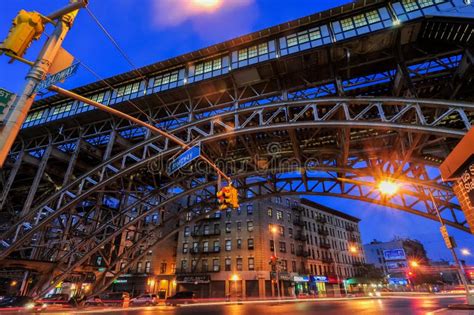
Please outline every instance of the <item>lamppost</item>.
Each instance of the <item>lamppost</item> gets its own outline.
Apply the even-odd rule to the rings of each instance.
[[[280,299],[280,291],[279,274],[279,270],[278,260],[276,252],[276,245],[275,236],[278,232],[278,228],[274,225],[272,225],[270,229],[270,230],[272,234],[273,248],[273,252],[275,259],[275,278],[277,286],[277,298]]]
[[[456,265],[459,276],[464,287],[466,291],[466,296],[468,305],[474,305],[474,296],[470,292],[469,287],[464,269],[458,258],[453,246],[448,246],[448,242],[451,242],[447,230],[446,226],[441,216],[438,206],[430,189],[428,188],[428,192],[439,221],[441,225],[440,229],[442,234],[445,239],[447,248],[449,249],[452,255]],[[397,183],[393,180],[386,180],[379,183],[378,188],[381,193],[387,195],[393,195],[398,192],[401,185]],[[416,185],[424,186],[423,184],[417,183]],[[446,242],[446,238],[448,239]]]

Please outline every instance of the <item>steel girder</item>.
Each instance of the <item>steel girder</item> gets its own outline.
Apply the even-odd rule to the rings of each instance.
[[[111,218],[92,231],[84,238],[62,251],[60,257],[56,256],[54,271],[37,293],[45,293],[67,277],[96,254],[104,255],[103,250],[113,245],[115,239],[127,231],[133,235],[122,251],[110,256],[104,268],[91,293],[96,294],[106,289],[114,280],[145,255],[148,251],[171,237],[185,225],[191,225],[216,211],[215,203],[216,181],[210,182],[205,177],[191,181],[186,177],[182,177],[167,185],[166,189],[153,191],[114,214]],[[367,176],[362,173],[357,177],[365,180],[352,181],[349,185],[341,186],[339,178],[332,176],[345,171],[329,167],[325,172],[316,168],[305,172],[306,176],[287,176],[289,173],[279,174],[272,170],[245,173],[235,176],[236,184],[241,193],[243,202],[280,195],[299,195],[303,194],[333,196],[365,201],[420,215],[433,220],[437,220],[433,205],[425,193],[407,188],[395,197],[381,198],[374,181],[367,181]],[[191,196],[187,204],[167,214],[165,222],[155,225],[144,225],[145,218],[159,209],[167,208],[169,204]],[[456,205],[452,203],[454,194],[439,187],[442,193],[437,195],[437,203],[441,211],[456,211]],[[466,231],[465,221],[446,221],[446,223]],[[169,193],[170,188],[181,188],[181,193]],[[131,212],[144,204],[150,207],[140,207],[141,211]],[[351,168],[346,170],[352,174]],[[130,220],[122,220],[126,216]]]
[[[288,194],[303,194],[302,187],[312,194],[341,196],[376,203],[381,203],[379,196],[373,194],[369,184],[364,184],[364,177],[378,178],[383,175],[396,174],[409,180],[419,180],[440,191],[438,200],[447,223],[466,231],[465,221],[456,217],[459,208],[453,200],[454,196],[448,186],[436,186],[424,165],[434,163],[423,156],[423,150],[436,150],[439,157],[446,153],[439,150],[439,143],[447,138],[458,139],[470,128],[474,105],[465,103],[427,100],[409,100],[389,98],[340,98],[302,101],[292,101],[244,108],[200,120],[175,129],[173,133],[187,143],[200,140],[213,158],[223,157],[221,153],[211,151],[212,144],[225,142],[227,157],[238,163],[238,167],[226,166],[230,174],[250,176],[248,170],[242,173],[242,166],[249,162],[260,171],[272,170],[269,165],[287,163],[300,152],[298,170],[307,169],[327,172],[327,176],[319,179],[304,171],[299,181],[293,176],[286,179],[294,183],[278,193],[288,190]],[[166,160],[180,149],[158,136],[145,141],[108,160],[60,190],[36,208],[32,209],[1,238],[2,249],[0,259],[19,252],[28,252],[31,258],[53,260],[65,276],[79,266],[90,263],[90,258],[98,252],[115,268],[113,257],[123,257],[130,251],[121,252],[115,242],[126,231],[144,236],[142,228],[144,217],[171,200],[177,200],[172,192],[174,188],[182,191],[181,197],[198,192],[201,198],[212,200],[215,190],[195,189],[214,179],[212,175],[186,174],[178,178],[163,176],[161,184],[151,187],[149,179],[163,169]],[[391,207],[432,218],[433,214],[423,191],[406,192],[401,199],[391,201]],[[262,157],[267,161],[254,161],[249,151],[239,147],[229,148],[237,137],[256,136],[251,141],[270,148]],[[343,166],[337,157],[339,149],[333,146],[338,140],[331,130],[345,127],[356,130],[350,137],[348,158]],[[105,194],[119,200],[119,207],[89,207]],[[391,138],[384,146],[367,148],[358,146],[359,141]],[[288,137],[288,130],[296,130],[300,140]],[[417,154],[405,148],[411,145],[418,147]],[[429,141],[414,141],[414,134]],[[280,168],[269,172],[274,175],[282,172]],[[288,174],[296,169],[282,169]],[[271,149],[277,142],[278,152]],[[340,177],[353,180],[340,182]],[[136,250],[138,245],[132,242],[131,246]],[[262,193],[265,185],[261,184],[259,189]],[[311,137],[303,136],[311,130]],[[301,141],[295,147],[293,141]],[[320,136],[321,129],[327,132]],[[394,155],[393,150],[402,150]],[[284,177],[278,183],[284,183]]]

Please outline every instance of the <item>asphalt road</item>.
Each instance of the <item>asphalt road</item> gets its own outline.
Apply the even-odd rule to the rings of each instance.
[[[54,314],[106,314],[141,315],[161,314],[166,315],[195,315],[199,314],[212,315],[254,315],[269,314],[273,315],[292,314],[304,315],[325,314],[332,314],[336,315],[347,314],[351,315],[362,314],[366,315],[379,314],[401,315],[416,314],[429,314],[434,311],[438,311],[436,315],[446,313],[438,310],[445,308],[450,304],[464,303],[464,298],[414,297],[404,297],[400,298],[362,299],[354,299],[338,301],[310,301],[255,303],[249,304],[205,305],[191,305],[174,307],[164,306],[125,309],[105,310],[106,309],[62,312]]]

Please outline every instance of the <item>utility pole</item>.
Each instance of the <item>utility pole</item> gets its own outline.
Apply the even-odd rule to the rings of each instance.
[[[26,77],[25,85],[22,93],[16,100],[11,110],[8,114],[4,126],[0,130],[0,168],[2,168],[9,152],[33,103],[37,91],[35,90],[38,83],[42,81],[48,72],[60,49],[66,35],[71,28],[79,9],[86,6],[89,0],[70,0],[69,5],[53,13],[46,17],[42,16],[43,21],[54,23],[56,26],[53,33],[46,42],[34,63],[28,61],[22,58],[22,55],[30,43],[26,42],[20,43],[24,46],[19,55],[6,52],[8,56],[31,65],[31,67]],[[25,13],[25,11],[21,11],[20,14]]]

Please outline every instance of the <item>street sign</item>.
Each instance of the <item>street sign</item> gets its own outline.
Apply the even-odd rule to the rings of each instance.
[[[35,90],[37,92],[47,88],[52,85],[56,84],[57,82],[61,82],[75,74],[78,68],[79,64],[78,62],[70,67],[67,68],[62,71],[59,72],[52,75],[48,75],[45,79],[38,84]]]
[[[167,172],[168,172],[169,176],[181,168],[185,166],[200,156],[201,152],[200,144],[199,144],[192,147],[183,153],[181,154],[169,164]]]
[[[0,88],[0,104],[8,104],[14,94],[14,93],[8,91],[4,89]]]

